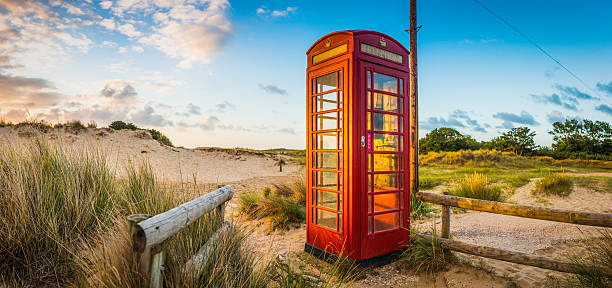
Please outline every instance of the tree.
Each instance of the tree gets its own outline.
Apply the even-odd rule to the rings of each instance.
[[[552,148],[557,152],[566,155],[572,155],[583,154],[592,155],[596,154],[605,155],[612,155],[612,128],[610,123],[602,121],[593,121],[585,119],[581,121],[574,119],[558,122],[553,123],[553,130],[549,132],[553,137],[553,141]]]
[[[425,153],[431,151],[448,151],[471,150],[480,149],[480,144],[469,135],[463,135],[455,129],[443,127],[444,128],[438,128],[431,131],[423,138],[419,142],[419,153]]]
[[[536,134],[535,132],[530,130],[530,128],[526,127],[517,127],[510,130],[484,144],[485,148],[492,149],[503,151],[510,151],[517,154],[522,155],[528,155],[533,154],[538,147],[535,143],[534,138]]]

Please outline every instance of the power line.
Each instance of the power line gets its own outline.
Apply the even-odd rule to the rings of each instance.
[[[508,26],[517,33],[527,40],[544,54],[549,58],[556,63],[567,72],[574,78],[583,84],[587,89],[591,90],[594,94],[600,95],[595,90],[590,87],[587,83],[570,70],[558,60],[555,58],[534,41],[526,35],[520,31],[514,26],[507,21],[498,14],[486,6],[478,0],[472,0],[483,8],[492,14]]]

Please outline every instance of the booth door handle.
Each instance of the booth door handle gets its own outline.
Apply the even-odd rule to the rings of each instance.
[[[365,136],[361,136],[361,146],[364,147],[365,147],[366,143],[365,138]]]

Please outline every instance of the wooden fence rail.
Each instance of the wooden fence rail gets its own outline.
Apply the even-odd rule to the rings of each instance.
[[[418,192],[415,196],[420,201],[443,205],[441,238],[438,240],[443,248],[473,255],[552,270],[571,273],[578,273],[582,271],[593,271],[612,276],[612,268],[600,266],[581,266],[567,261],[541,256],[489,247],[475,245],[450,239],[450,206],[473,210],[506,215],[576,224],[605,227],[612,227],[612,214],[576,211],[560,209],[539,207],[467,198],[461,197],[424,192]],[[428,241],[433,241],[432,236],[421,234],[416,235]]]
[[[127,217],[129,223],[133,246],[133,250],[140,262],[141,273],[145,278],[149,280],[149,286],[155,288],[162,287],[163,277],[163,265],[165,258],[165,254],[161,248],[164,241],[173,236],[197,220],[215,209],[223,219],[225,203],[233,198],[234,192],[232,186],[224,186],[214,191],[160,214],[153,216],[142,214],[135,214]],[[186,263],[188,270],[195,264],[204,262],[209,252],[209,247],[214,240],[220,236],[216,232],[192,259]],[[217,232],[227,229],[227,227],[233,225],[227,220]]]

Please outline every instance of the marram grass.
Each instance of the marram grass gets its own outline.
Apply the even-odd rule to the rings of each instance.
[[[571,178],[564,174],[549,174],[540,179],[535,183],[535,187],[533,191],[534,194],[542,194],[549,195],[566,196],[570,195],[573,190],[573,183]]]
[[[503,201],[504,197],[502,189],[500,186],[492,184],[484,174],[474,173],[470,175],[466,174],[464,179],[448,190],[452,195],[462,197],[486,200],[495,201]]]

